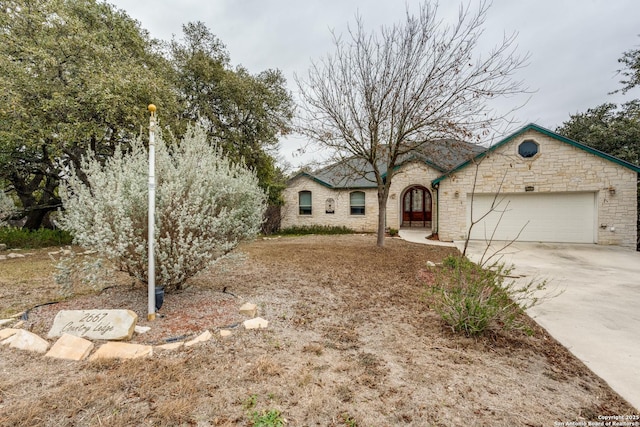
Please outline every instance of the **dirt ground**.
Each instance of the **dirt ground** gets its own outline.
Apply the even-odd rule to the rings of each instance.
[[[159,320],[146,322],[146,289],[120,277],[115,286],[95,294],[80,288],[81,295],[59,303],[31,309],[24,327],[45,336],[58,309],[130,308],[140,315],[139,324],[153,327],[149,333],[135,336],[133,341],[156,344],[210,330],[216,338],[206,343],[178,351],[154,351],[153,358],[131,361],[72,362],[55,360],[5,347],[0,348],[0,426],[252,426],[253,415],[278,410],[289,426],[542,426],[583,425],[607,415],[632,415],[637,412],[544,331],[534,325],[534,336],[516,332],[472,339],[452,333],[428,306],[424,271],[427,260],[438,262],[453,249],[409,243],[389,238],[385,248],[376,248],[374,236],[366,235],[267,238],[241,246],[238,255],[219,263],[189,283],[187,289],[166,296]],[[54,270],[45,250],[26,258],[0,261],[0,314],[9,315],[54,298],[55,287],[49,273]],[[235,325],[245,319],[236,310],[245,301],[258,303],[259,315],[270,322],[267,330],[249,331]],[[220,339],[217,330],[230,327],[233,336]]]

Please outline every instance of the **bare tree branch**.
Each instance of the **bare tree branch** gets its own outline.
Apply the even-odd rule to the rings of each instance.
[[[513,111],[498,113],[489,107],[488,101],[494,98],[526,92],[522,82],[513,80],[514,73],[523,67],[527,58],[516,55],[515,34],[507,35],[490,51],[484,55],[477,51],[489,7],[488,2],[482,1],[477,10],[461,6],[456,23],[448,24],[438,18],[436,3],[424,2],[415,16],[407,12],[404,22],[382,28],[376,33],[367,31],[361,18],[357,17],[346,38],[332,34],[336,51],[312,63],[305,79],[295,76],[303,103],[298,131],[331,152],[335,161],[362,159],[373,172],[378,189],[379,214],[378,229],[378,246],[384,245],[384,212],[395,168],[407,155],[425,148],[434,140],[451,139],[477,142],[506,120]]]

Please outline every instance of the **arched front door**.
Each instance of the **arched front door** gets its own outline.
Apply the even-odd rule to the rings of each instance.
[[[424,187],[420,186],[414,186],[407,189],[404,194],[402,202],[403,216],[402,226],[407,227],[431,227],[432,213],[432,199],[430,191]]]

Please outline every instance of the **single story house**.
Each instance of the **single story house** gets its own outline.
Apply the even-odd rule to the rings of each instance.
[[[639,167],[533,124],[529,124],[488,148],[451,140],[443,140],[427,144],[429,153],[417,154],[403,161],[393,175],[385,214],[387,228],[416,227],[430,228],[443,241],[462,240],[470,234],[471,239],[514,240],[540,242],[591,243],[636,249],[637,223],[637,187]],[[347,167],[343,164],[335,164],[313,173],[301,172],[290,179],[284,193],[285,203],[282,216],[282,227],[312,225],[345,226],[358,231],[373,232],[377,229],[378,207],[376,186],[371,172],[358,167],[356,162]],[[350,173],[360,168],[361,174]]]

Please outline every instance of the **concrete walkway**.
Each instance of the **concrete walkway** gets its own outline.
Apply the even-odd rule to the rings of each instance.
[[[435,240],[430,240],[426,238],[431,235],[431,229],[419,228],[404,228],[399,230],[399,237],[404,240],[416,243],[426,244],[430,245],[439,246],[455,247],[455,244],[451,242],[443,242]]]
[[[499,253],[503,263],[514,266],[513,274],[522,276],[521,281],[548,280],[550,292],[562,293],[529,310],[528,314],[595,373],[602,378],[619,394],[640,411],[640,253],[612,246],[541,243],[517,243]],[[486,247],[485,242],[471,241],[467,250],[469,259],[478,262]],[[400,236],[409,241],[428,244],[424,230],[422,236],[412,230],[401,230]],[[465,242],[456,242],[457,248],[462,249]],[[489,255],[497,250],[490,247]],[[496,243],[496,248],[503,247]]]

